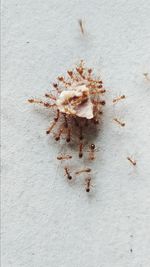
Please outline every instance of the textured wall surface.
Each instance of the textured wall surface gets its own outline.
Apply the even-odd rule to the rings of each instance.
[[[2,267],[134,267],[150,267],[150,261],[150,93],[150,82],[144,79],[143,72],[150,72],[150,1],[138,0],[95,0],[91,1],[67,0],[25,0],[2,0],[2,7],[2,152]],[[97,73],[101,73],[105,86],[108,90],[107,97],[107,104],[104,112],[102,128],[97,143],[99,150],[97,154],[97,160],[93,164],[95,170],[93,191],[90,195],[86,194],[82,180],[75,181],[72,185],[68,184],[56,159],[57,154],[62,148],[57,146],[51,138],[45,135],[45,130],[50,122],[50,112],[38,107],[28,105],[26,99],[33,96],[41,97],[48,90],[55,77],[63,73],[80,59],[84,59],[88,65],[95,68]],[[126,95],[127,99],[116,106],[112,107],[112,98],[120,93]],[[80,17],[85,21],[86,33],[85,38],[81,35],[77,21]],[[115,115],[127,123],[125,128],[118,127],[112,120]],[[130,154],[138,161],[135,169],[125,158]]]

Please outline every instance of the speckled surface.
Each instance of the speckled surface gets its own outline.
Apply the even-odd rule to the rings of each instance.
[[[2,153],[2,267],[126,267],[150,267],[150,143],[150,83],[144,79],[143,72],[150,72],[150,1],[139,0],[127,1],[111,0],[76,1],[28,0],[24,1],[14,0],[2,2]],[[94,67],[97,73],[101,73],[105,86],[108,90],[102,128],[97,143],[100,150],[97,154],[97,160],[93,164],[95,172],[93,193],[89,196],[85,192],[82,180],[77,180],[71,186],[67,183],[60,166],[56,160],[56,156],[61,149],[51,138],[45,135],[45,130],[50,122],[49,112],[43,109],[34,107],[27,104],[26,99],[33,96],[42,96],[49,88],[54,78],[79,61],[82,57],[90,67]],[[126,94],[127,99],[114,108],[111,103],[113,97],[120,93]],[[126,127],[122,129],[111,121],[115,114],[126,122]],[[85,21],[86,33],[84,38],[80,33],[77,21],[80,17]],[[131,154],[137,161],[137,165],[134,169],[125,158]],[[72,163],[73,167],[78,161]]]

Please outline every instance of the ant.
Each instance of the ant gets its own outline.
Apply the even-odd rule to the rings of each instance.
[[[77,175],[85,172],[89,172],[87,173],[91,172],[91,169],[90,168],[86,168],[81,170],[80,170],[74,173]]]
[[[65,174],[70,181],[72,178],[72,176],[70,175],[68,167],[64,167],[65,173]]]
[[[71,129],[69,128],[67,130],[67,134],[66,141],[68,144],[71,140]]]
[[[125,125],[125,123],[120,121],[116,118],[113,119],[113,120],[118,123],[121,127],[124,127]]]
[[[61,155],[56,157],[58,158],[56,159],[61,160],[67,160],[72,159],[72,156],[70,155]]]
[[[58,133],[55,135],[55,140],[58,141],[59,141],[61,136],[64,131],[64,130],[63,126],[62,128],[60,128]]]
[[[113,103],[116,103],[121,100],[126,98],[125,95],[120,95],[122,96],[119,96],[113,99]]]
[[[89,152],[89,160],[94,160],[95,158],[95,153],[93,152],[97,151],[96,146],[95,148],[95,144],[90,144],[89,148],[91,149],[87,152]]]
[[[91,177],[89,177],[85,179],[85,188],[86,192],[90,192],[91,187],[90,189],[91,185],[92,187],[91,183]]]
[[[136,161],[134,160],[129,157],[127,157],[127,160],[130,161],[133,166],[136,166]]]
[[[54,117],[53,122],[51,126],[46,130],[46,134],[50,134],[52,130],[56,124],[59,119],[60,115],[60,111],[58,110],[57,109],[57,114],[55,118]]]
[[[47,102],[41,101],[43,100],[35,99],[28,99],[28,102],[31,103],[40,104],[48,108],[56,107],[56,104],[51,104]]]
[[[79,146],[79,158],[82,158],[83,156],[83,143],[80,143]]]

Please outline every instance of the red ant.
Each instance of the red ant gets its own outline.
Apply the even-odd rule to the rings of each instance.
[[[61,155],[56,157],[58,158],[56,159],[61,160],[67,160],[72,159],[72,156],[70,155]]]
[[[136,165],[136,161],[132,159],[129,157],[127,157],[127,159],[130,163],[131,161],[131,163],[134,167]]]
[[[75,172],[76,175],[86,172],[89,172],[87,173],[91,172],[91,169],[89,168],[84,168],[86,169],[82,169],[80,170]]]
[[[126,125],[124,124],[126,123],[122,122],[116,118],[112,119],[120,125],[120,126],[124,127]]]
[[[126,98],[125,95],[120,95],[122,96],[119,96],[113,99],[113,103],[115,103],[121,100]]]
[[[90,192],[91,187],[90,189],[91,185],[92,187],[91,183],[91,177],[89,177],[85,179],[85,188],[86,192]]]
[[[68,167],[64,167],[65,173],[65,174],[70,181],[72,178],[72,176],[70,175]]]

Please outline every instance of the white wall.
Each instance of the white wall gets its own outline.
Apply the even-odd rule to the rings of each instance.
[[[95,0],[91,1],[29,0],[2,1],[2,102],[2,123],[3,127],[2,136],[2,172],[3,176],[2,183],[2,267],[144,267],[150,267],[150,135],[150,83],[144,79],[143,72],[150,72],[150,1],[130,0]],[[93,164],[95,172],[93,193],[89,196],[84,190],[83,182],[78,180],[71,185],[68,184],[56,159],[58,152],[61,148],[50,138],[45,135],[45,130],[50,122],[49,112],[28,105],[26,99],[32,96],[42,96],[49,88],[55,77],[63,73],[74,64],[79,62],[81,58],[85,60],[88,66],[94,67],[102,76],[106,87],[108,91],[102,130],[97,141],[97,145],[100,149],[96,160]],[[111,102],[113,97],[120,93],[126,95],[127,99],[113,108]],[[122,129],[112,122],[115,113],[126,122],[126,127]],[[81,36],[77,22],[80,17],[85,21],[86,37]],[[137,168],[132,167],[125,158],[131,154],[137,161]]]

